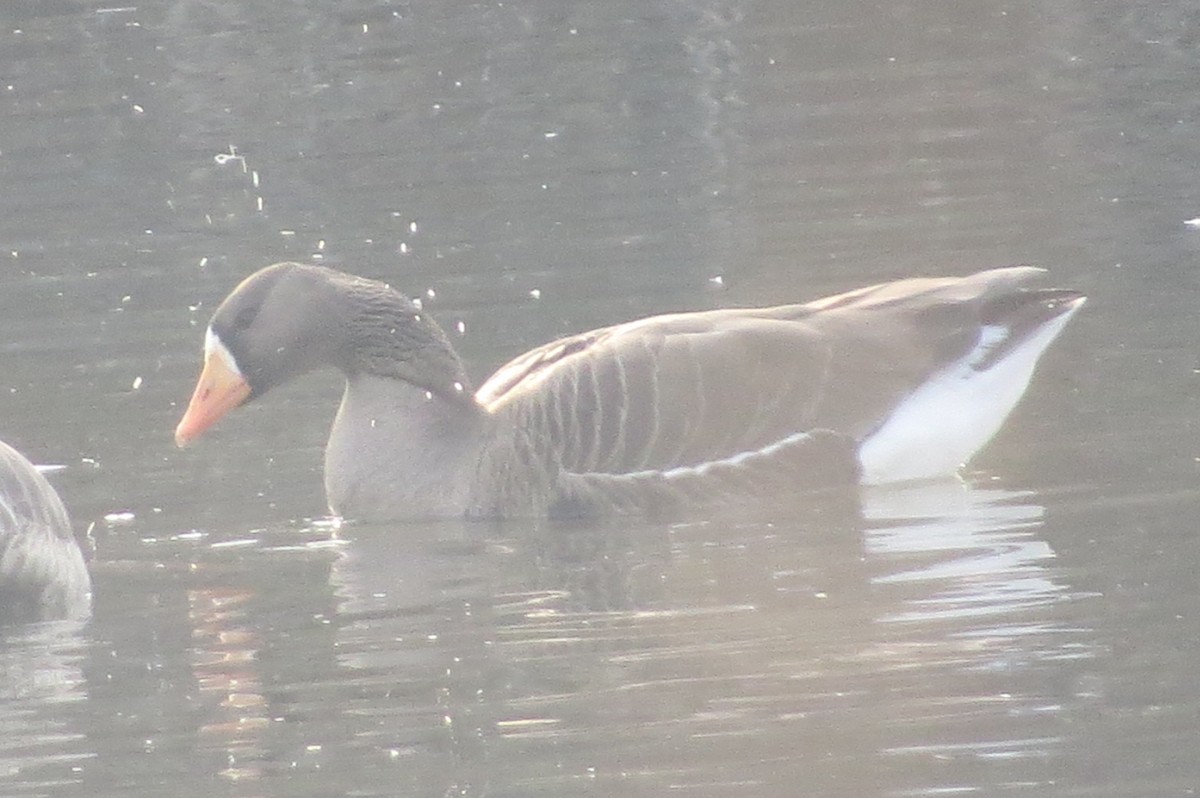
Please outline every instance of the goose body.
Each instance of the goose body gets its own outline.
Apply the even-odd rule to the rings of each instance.
[[[662,315],[566,337],[516,357],[473,392],[464,369],[443,331],[416,304],[384,284],[316,266],[287,263],[264,268],[241,283],[216,310],[206,334],[204,369],[175,436],[180,446],[192,441],[226,412],[307,370],[330,366],[344,373],[347,385],[325,449],[325,486],[331,510],[346,517],[378,520],[419,517],[496,516],[624,512],[776,491],[913,480],[950,474],[990,440],[1023,394],[1040,356],[1085,300],[1078,292],[1026,287],[1042,270],[1028,267],[996,269],[961,278],[911,279],[873,286],[804,304]]]
[[[84,617],[90,610],[91,583],[82,553],[74,537],[66,510],[56,491],[26,458],[11,446],[0,441],[0,620],[21,621]]]

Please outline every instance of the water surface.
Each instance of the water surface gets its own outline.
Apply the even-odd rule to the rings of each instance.
[[[1191,794],[1200,783],[1196,666],[1197,373],[1198,235],[1182,223],[1200,214],[1194,13],[1156,3],[844,3],[736,2],[425,4],[361,2],[106,4],[67,1],[7,6],[0,32],[0,436],[49,465],[81,533],[91,528],[96,606],[89,622],[8,628],[0,640],[0,781],[4,795],[916,796],[941,794],[1144,796]],[[1046,283],[1084,289],[1092,300],[1046,357],[1024,404],[960,482],[864,493],[856,507],[821,513],[798,502],[683,522],[332,525],[323,519],[319,458],[339,388],[331,375],[312,375],[231,416],[198,447],[177,452],[170,437],[197,371],[203,327],[216,302],[249,271],[282,258],[318,262],[385,279],[422,300],[452,334],[477,382],[503,360],[555,336],[662,311],[801,300],[883,279],[1030,262],[1051,268]]]

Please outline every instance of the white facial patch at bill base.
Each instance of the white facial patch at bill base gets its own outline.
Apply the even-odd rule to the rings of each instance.
[[[244,379],[242,372],[237,363],[235,358],[212,328],[210,325],[206,331],[203,352],[206,360],[215,355],[234,374],[239,378]]]

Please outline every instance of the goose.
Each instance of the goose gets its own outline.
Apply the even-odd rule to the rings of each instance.
[[[66,509],[56,491],[34,465],[13,447],[0,440],[0,619],[7,622],[19,622],[85,617],[91,610],[91,581],[82,552],[74,536]]]
[[[342,518],[372,521],[437,518],[647,513],[765,493],[920,480],[953,474],[992,438],[1023,394],[1042,353],[1086,300],[1078,291],[1026,287],[1043,269],[1022,266],[994,269],[959,278],[913,278],[875,285],[803,304],[659,315],[557,339],[514,358],[473,391],[463,364],[440,326],[416,303],[384,283],[316,265],[281,263],[263,268],[242,281],[217,308],[205,333],[201,374],[174,435],[178,446],[187,446],[231,410],[314,368],[339,369],[346,382],[325,450],[324,481],[329,510]]]

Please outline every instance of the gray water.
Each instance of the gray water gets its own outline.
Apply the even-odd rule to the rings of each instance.
[[[1200,5],[1157,2],[566,2],[442,3],[194,0],[132,5],[49,0],[3,4],[0,25],[0,437],[48,465],[81,534],[90,529],[96,605],[87,623],[16,626],[0,634],[0,794],[16,796],[657,796],[1192,795],[1200,784],[1200,590],[1197,586],[1199,234],[1183,222],[1200,215]],[[1048,266],[1047,284],[1084,289],[1092,300],[1046,357],[1027,398],[998,438],[955,483],[866,493],[856,510],[824,516],[797,505],[690,523],[331,525],[324,518],[319,457],[340,386],[316,374],[235,413],[193,450],[176,451],[170,435],[194,382],[207,314],[244,274],[281,259],[316,261],[386,280],[423,301],[452,333],[477,380],[507,358],[558,335],[668,310],[801,300],[883,279],[1022,263]]]

